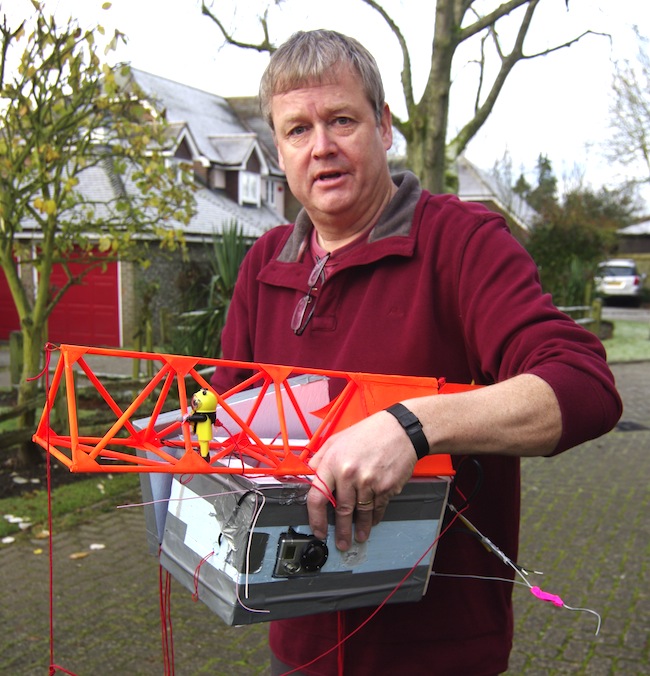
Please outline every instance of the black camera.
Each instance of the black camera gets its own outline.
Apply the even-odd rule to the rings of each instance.
[[[289,531],[281,534],[279,539],[274,573],[274,577],[290,577],[315,574],[319,572],[327,560],[328,556],[328,548],[325,542],[312,535],[298,533],[291,528]]]

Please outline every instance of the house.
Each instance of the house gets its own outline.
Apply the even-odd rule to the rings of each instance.
[[[226,98],[132,68],[122,87],[137,85],[170,125],[167,160],[171,165],[182,162],[191,165],[195,182],[196,215],[183,229],[191,258],[198,261],[205,260],[206,244],[224,227],[236,222],[251,241],[272,227],[288,220],[285,211],[286,204],[295,204],[273,151],[248,122],[252,114],[240,116]],[[142,298],[150,292],[149,282],[156,280],[162,286],[150,309],[156,314],[163,305],[172,310],[179,308],[183,269],[179,255],[174,260],[152,252],[151,265],[146,272],[128,262],[115,262],[89,274],[82,285],[72,287],[58,304],[48,322],[49,340],[59,342],[119,347],[132,345],[143,313]],[[112,199],[124,186],[106,166],[85,171],[79,188],[99,201]],[[6,340],[11,332],[19,329],[18,319],[4,275],[0,271],[0,340]],[[53,271],[52,284],[55,288],[63,283],[63,269],[59,266]],[[25,239],[33,239],[34,228],[25,223]]]
[[[650,276],[650,220],[646,220],[623,228],[617,231],[618,245],[618,251],[617,255],[634,259],[640,272]]]
[[[170,161],[184,161],[192,164],[197,187],[197,215],[184,231],[189,238],[211,236],[215,228],[235,218],[242,227],[246,236],[256,237],[284,220],[286,188],[284,173],[280,169],[274,152],[261,143],[256,132],[238,116],[233,106],[223,97],[135,69],[131,69],[131,78],[163,112],[175,135],[170,152]]]
[[[231,97],[226,99],[238,116],[256,135],[259,142],[265,153],[274,158],[275,165],[279,172],[277,151],[271,129],[267,122],[261,117],[258,97]],[[283,203],[285,216],[289,222],[293,222],[301,208],[300,204],[289,190],[285,192],[285,198]]]
[[[501,186],[493,176],[477,167],[468,160],[462,153],[457,160],[457,169],[459,190],[458,195],[461,200],[481,203],[491,210],[503,215],[512,233],[521,243],[525,243],[539,215],[525,200],[511,190],[509,186]]]
[[[619,254],[641,254],[650,255],[650,220],[641,222],[630,225],[617,231],[619,246]]]

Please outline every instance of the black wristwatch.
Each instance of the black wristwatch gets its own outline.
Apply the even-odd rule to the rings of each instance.
[[[400,403],[397,403],[385,409],[385,410],[394,416],[405,431],[412,443],[418,459],[419,460],[428,455],[430,451],[428,442],[424,433],[420,420],[407,407]]]

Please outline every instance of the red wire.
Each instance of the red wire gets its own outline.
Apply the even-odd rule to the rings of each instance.
[[[57,668],[54,664],[54,632],[53,591],[53,536],[52,493],[51,468],[50,453],[46,453],[47,493],[48,521],[48,545],[49,567],[49,641],[50,663],[50,673],[55,673]],[[44,370],[37,376],[34,379],[40,378],[45,372],[45,383],[46,397],[49,393],[49,371],[50,351],[45,347],[45,363]],[[50,427],[49,420],[50,412],[49,407],[46,412],[47,420],[47,427],[48,445]]]
[[[47,496],[48,543],[49,583],[49,655],[50,659],[49,670],[50,676],[59,671],[74,676],[74,672],[69,671],[54,663],[54,600],[53,587],[54,583],[53,564],[53,526],[51,461],[49,451],[46,456]],[[58,347],[51,343],[47,343],[44,348],[45,354],[45,364],[43,370],[37,375],[26,380],[28,381],[38,380],[45,375],[45,385],[46,397],[49,396],[49,368],[51,353]],[[50,409],[48,406],[45,413],[47,418],[47,441],[49,447],[49,439],[50,427],[49,423]]]
[[[199,581],[200,569],[205,562],[215,554],[214,550],[203,557],[197,566],[194,572],[193,578],[194,586],[194,591],[192,595],[192,598],[195,602],[199,600],[199,591],[198,587],[199,585]]]
[[[338,647],[338,651],[337,655],[338,663],[338,672],[339,676],[343,676],[344,672],[344,664],[345,652],[344,648],[345,628],[345,614],[341,611],[337,611]]]
[[[336,500],[334,494],[324,481],[322,480],[317,471],[314,471],[314,480],[311,482],[311,486],[317,490],[326,497],[333,507],[336,507]],[[322,488],[316,484],[316,479],[322,484]]]
[[[173,676],[175,667],[174,658],[173,637],[171,615],[171,575],[159,565],[159,596],[160,604],[161,634],[164,670],[165,676]]]
[[[50,454],[49,451],[46,456],[47,491],[48,531],[49,578],[49,638],[50,660],[50,672],[53,673],[52,669],[54,665],[54,638],[53,587],[53,537],[52,532],[53,526],[52,503],[51,467]],[[46,364],[45,368],[46,378],[46,397],[49,390],[49,370],[47,362],[49,362],[49,353],[46,352]],[[49,444],[50,418],[50,410],[48,409],[46,413],[47,419],[47,435]]]
[[[49,672],[50,676],[54,674],[58,671],[60,671],[70,675],[71,676],[75,676],[77,675],[73,672],[69,671],[60,666],[55,664],[51,664],[50,667]]]

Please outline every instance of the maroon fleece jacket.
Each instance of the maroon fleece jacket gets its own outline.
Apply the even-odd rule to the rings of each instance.
[[[303,211],[293,226],[276,227],[257,240],[243,263],[222,338],[224,358],[328,369],[442,377],[450,382],[492,384],[525,372],[539,375],[554,389],[562,412],[563,432],[555,454],[607,432],[616,424],[622,406],[600,341],[554,307],[549,296],[542,293],[535,264],[508,230],[503,218],[477,204],[465,203],[450,195],[433,195],[421,190],[415,176],[408,173],[394,177],[399,189],[364,245],[334,253],[335,265],[317,294],[314,316],[301,337],[294,334],[289,324],[297,302],[307,291],[307,279],[315,261],[308,248],[312,225]],[[418,603],[388,605],[345,644],[345,673],[357,676],[385,674],[470,675],[495,674],[506,670],[513,632],[511,585],[486,580],[434,577],[424,598]],[[465,462],[456,480],[465,497],[481,484],[465,515],[506,554],[516,560],[519,523],[519,459],[497,455],[479,458],[481,479],[474,463]],[[346,635],[363,622],[372,608],[333,613],[273,622],[270,631],[271,648],[281,661],[299,667],[327,651],[338,641],[340,618]],[[437,573],[505,577],[511,572],[463,529],[453,529],[440,540],[433,567]],[[302,671],[330,676],[337,673],[336,650]],[[212,382],[218,391],[224,391],[246,375],[217,370]]]

